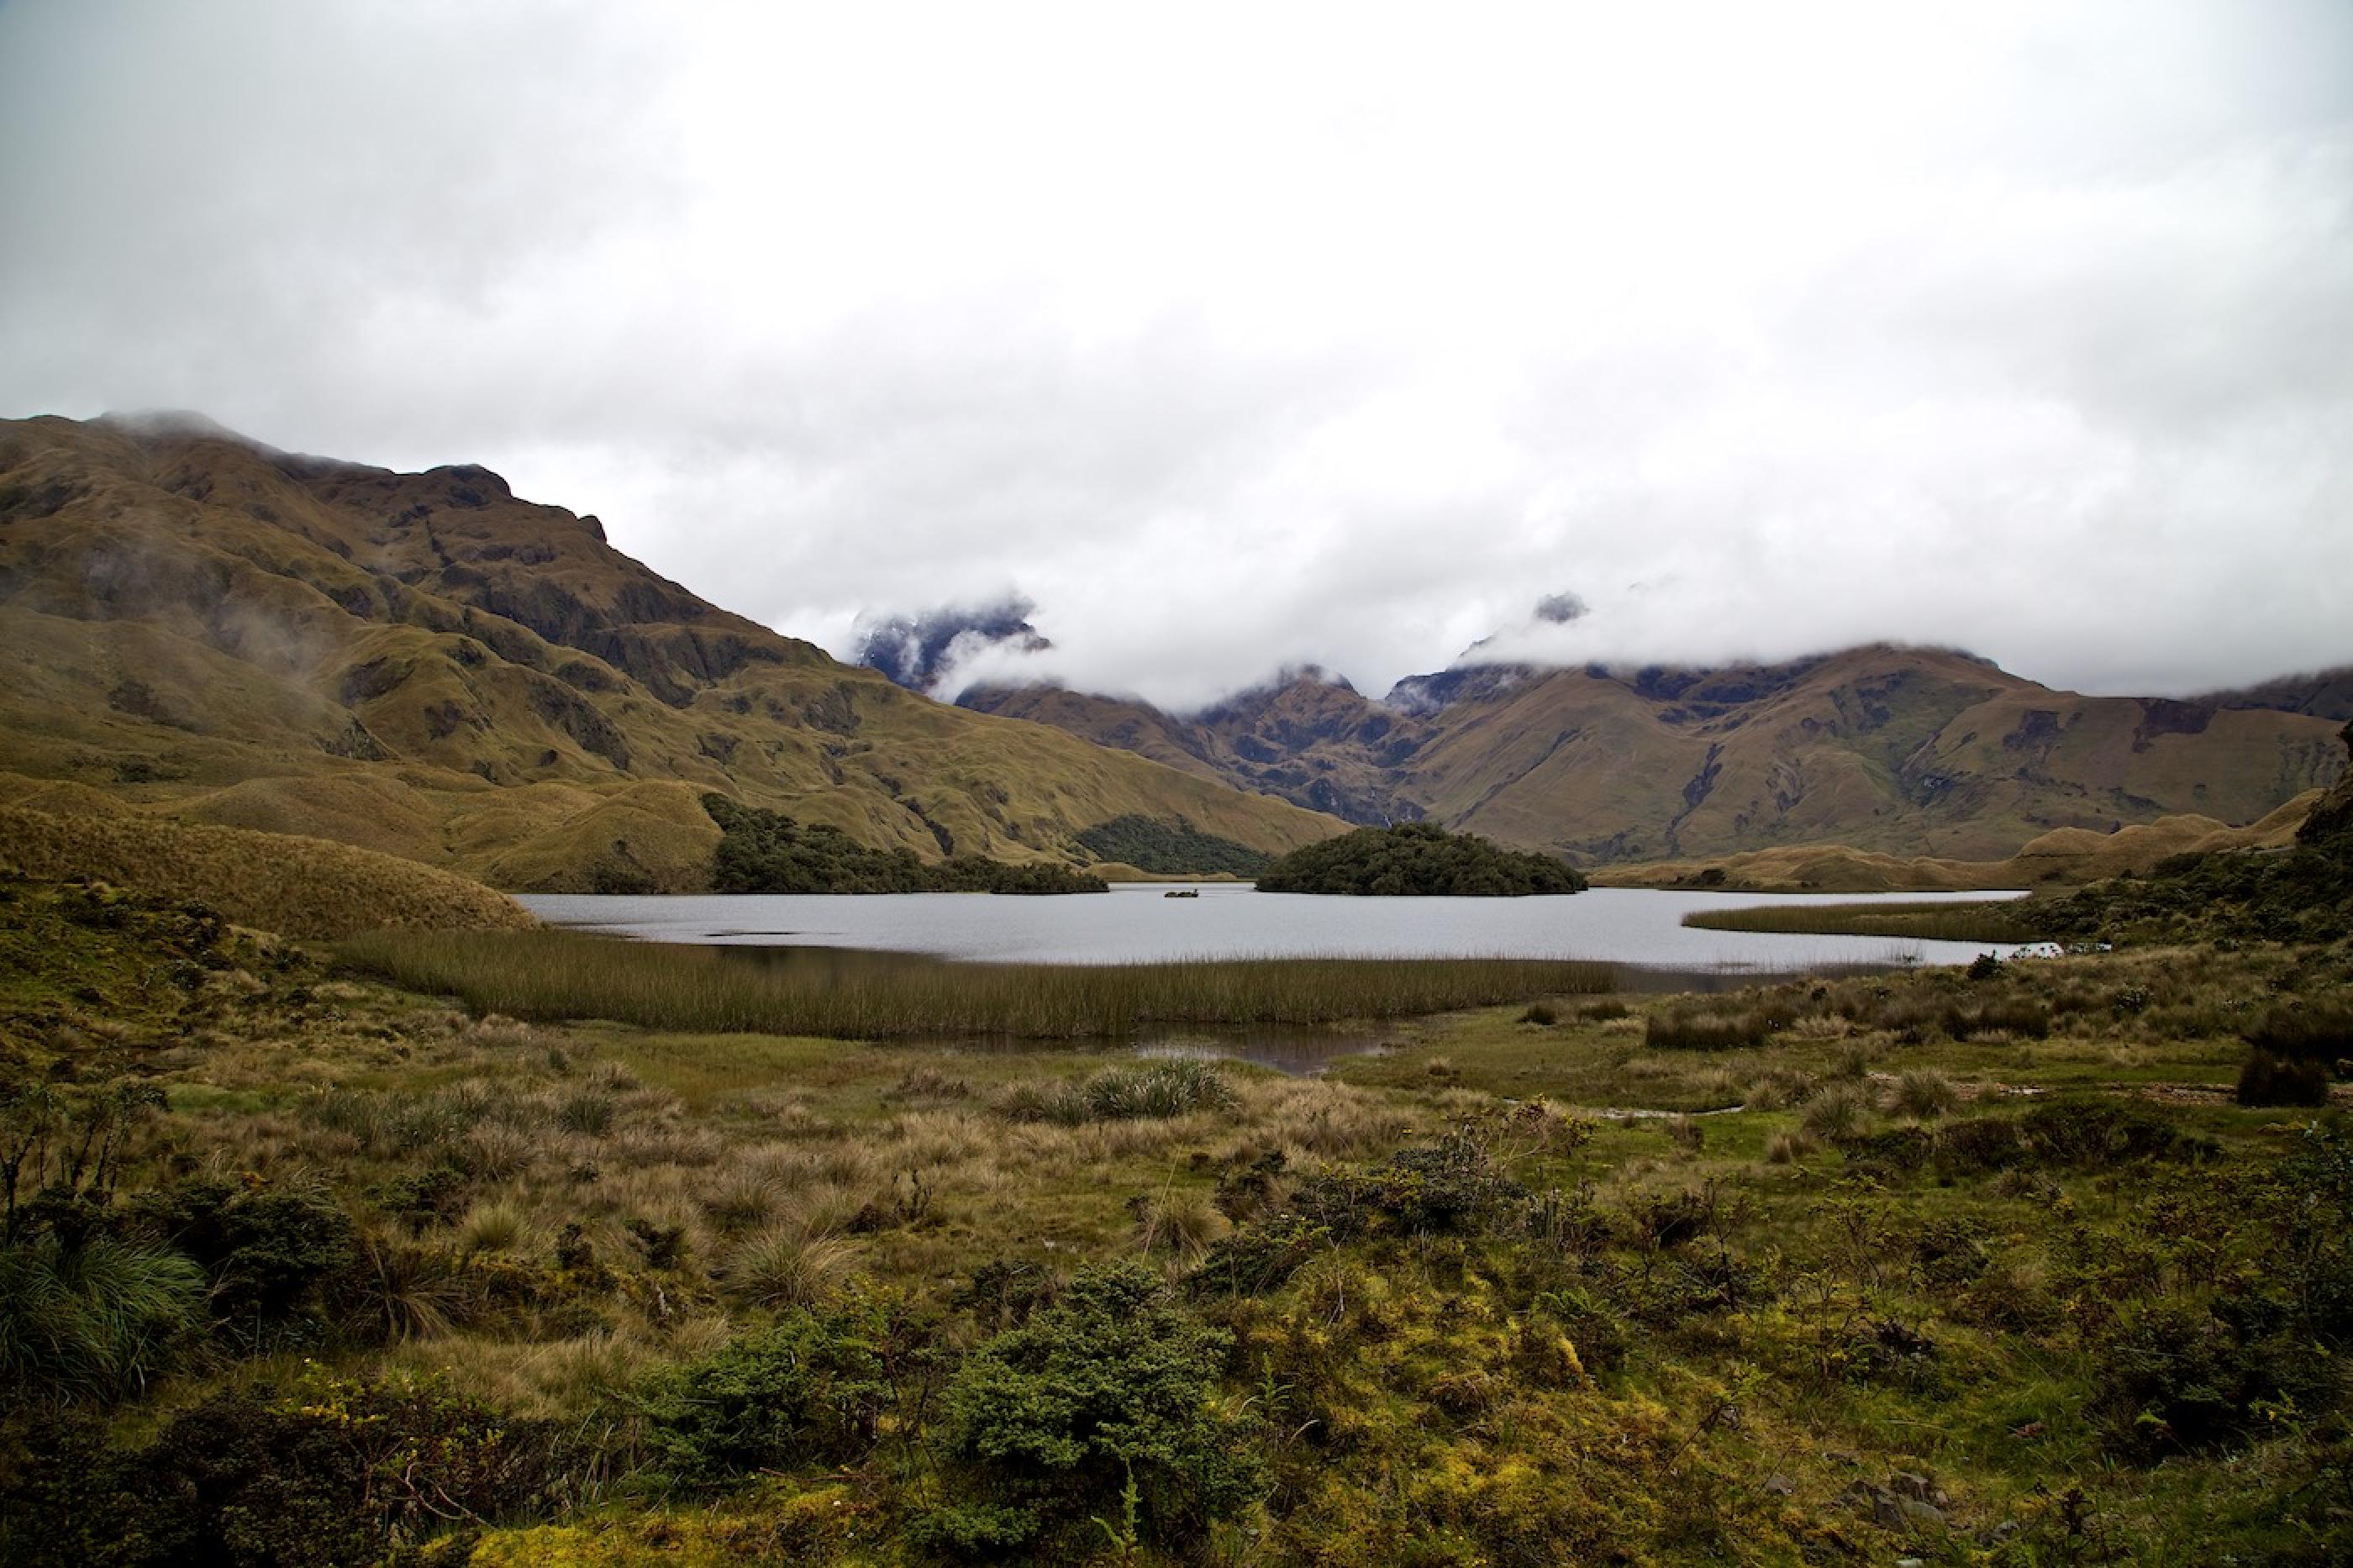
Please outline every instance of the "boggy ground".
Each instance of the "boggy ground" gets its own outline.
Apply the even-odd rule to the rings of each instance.
[[[1290,1563],[2327,1562],[2343,1560],[2353,1493],[2341,1352],[2353,1331],[2353,1147],[2332,1112],[2236,1107],[2242,1032],[2286,1007],[2323,1014],[2346,995],[2347,949],[2204,948],[1770,986],[1710,999],[1568,997],[1391,1024],[1392,1047],[1311,1081],[1092,1049],[884,1045],[481,1016],[338,970],[332,956],[99,889],[0,887],[6,1241],[0,1248],[0,1561],[16,1563],[1204,1562]]]

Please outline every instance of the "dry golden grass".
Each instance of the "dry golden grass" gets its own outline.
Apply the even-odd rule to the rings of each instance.
[[[59,816],[22,808],[0,808],[0,869],[50,879],[95,879],[155,896],[203,902],[239,924],[301,938],[334,938],[387,926],[420,930],[531,929],[534,919],[506,896],[455,874],[326,840],[130,816]]]

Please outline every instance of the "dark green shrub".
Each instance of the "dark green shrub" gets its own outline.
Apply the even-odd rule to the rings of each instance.
[[[2326,1106],[2329,1098],[2329,1075],[2327,1068],[2316,1060],[2284,1058],[2258,1049],[2251,1053],[2243,1064],[2236,1083],[2234,1098],[2237,1104],[2249,1107]]]
[[[252,1322],[283,1319],[311,1305],[322,1284],[351,1268],[357,1258],[353,1226],[343,1210],[322,1196],[263,1189],[247,1192],[222,1182],[191,1182],[142,1195],[128,1211],[132,1231],[164,1242],[195,1258],[212,1279],[214,1310],[225,1319]]]
[[[1261,1296],[1278,1289],[1330,1241],[1329,1232],[1298,1215],[1285,1214],[1261,1225],[1247,1226],[1212,1243],[1183,1284],[1187,1294],[1197,1299],[1219,1295]]]
[[[886,1358],[892,1331],[884,1312],[871,1302],[855,1302],[825,1310],[793,1310],[763,1332],[736,1340],[712,1355],[668,1372],[657,1379],[643,1399],[649,1448],[664,1468],[682,1481],[699,1486],[723,1483],[754,1471],[854,1461],[874,1444],[878,1423],[893,1398]]]
[[[956,1484],[950,1502],[923,1521],[923,1536],[932,1546],[990,1557],[1050,1556],[1057,1541],[1071,1546],[1100,1520],[1132,1521],[1139,1541],[1177,1551],[1204,1540],[1210,1521],[1235,1514],[1260,1492],[1263,1469],[1245,1426],[1218,1411],[1212,1400],[1229,1339],[1179,1308],[1155,1273],[1133,1263],[1101,1267],[1074,1277],[1059,1302],[976,1349],[951,1382],[944,1395],[943,1430]]]
[[[560,1500],[567,1457],[553,1425],[505,1416],[437,1383],[318,1380],[281,1399],[269,1393],[222,1394],[175,1416],[142,1447],[110,1448],[99,1429],[69,1427],[39,1449],[0,1498],[0,1560],[14,1568],[332,1568],[380,1561],[396,1549],[443,1532],[459,1521],[486,1522]]]
[[[2319,1064],[2326,1072],[2340,1060],[2353,1058],[2353,1005],[2337,1001],[2321,1001],[2274,1007],[2258,1025],[2245,1032],[2244,1037],[2258,1053],[2291,1061]]]
[[[1461,1233],[1481,1229],[1503,1203],[1525,1198],[1525,1191],[1495,1163],[1482,1141],[1466,1126],[1434,1146],[1404,1151],[1372,1167],[1322,1173],[1301,1184],[1293,1199],[1297,1215],[1339,1239],[1348,1239],[1381,1226],[1411,1235]]]

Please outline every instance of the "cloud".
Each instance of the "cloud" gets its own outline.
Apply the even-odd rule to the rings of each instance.
[[[0,411],[191,406],[279,446],[406,466],[480,460],[531,496],[602,515],[616,543],[722,603],[851,656],[862,622],[909,605],[977,605],[1018,581],[1051,645],[1018,668],[1184,707],[1310,662],[1377,690],[1491,637],[1531,659],[1768,658],[1869,638],[1964,644],[2040,679],[2097,689],[2192,689],[2353,658],[2353,12],[2331,0],[1994,2],[1936,15],[1866,4],[1479,9],[1445,20],[1377,7],[1196,8],[1177,25],[1096,7],[668,7],[125,4],[0,7]],[[1532,622],[1531,601],[1568,583],[1592,613]]]

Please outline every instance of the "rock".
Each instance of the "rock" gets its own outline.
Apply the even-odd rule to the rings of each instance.
[[[1837,1503],[1870,1519],[1873,1523],[1888,1530],[1903,1530],[1908,1522],[1903,1500],[1878,1485],[1858,1479],[1850,1484],[1837,1498]]]
[[[1905,1557],[1897,1560],[1894,1568],[1926,1568],[1926,1563],[1924,1559],[1916,1557]]]

